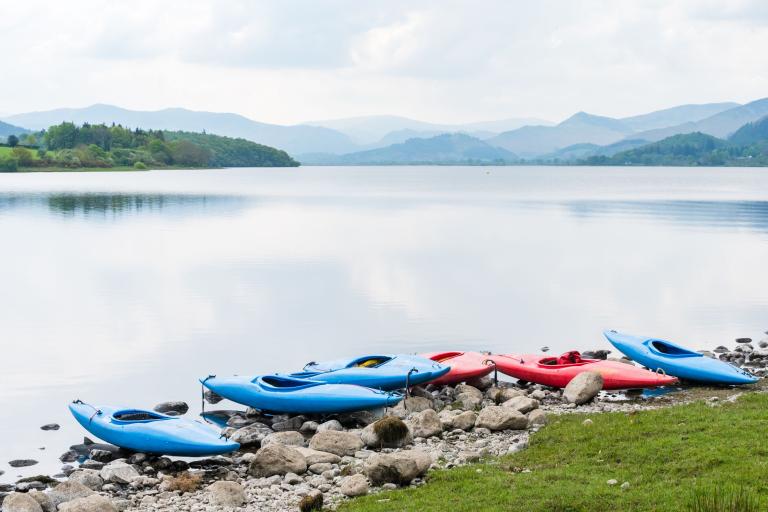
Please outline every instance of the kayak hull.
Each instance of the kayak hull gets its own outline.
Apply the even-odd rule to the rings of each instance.
[[[134,451],[153,454],[196,457],[228,453],[239,449],[240,445],[220,436],[219,432],[213,430],[201,422],[176,416],[169,416],[152,411],[106,406],[93,407],[78,401],[69,405],[69,409],[77,421],[89,432],[103,441]],[[131,414],[148,417],[142,420],[130,420]]]
[[[489,360],[489,356],[476,352],[433,352],[421,354],[422,357],[450,366],[450,370],[446,374],[432,381],[431,384],[438,385],[451,385],[456,384],[485,376],[493,371],[493,364],[486,364]]]
[[[395,406],[403,396],[361,386],[345,384],[330,384],[322,382],[291,378],[286,376],[273,375],[256,377],[239,376],[227,377],[209,377],[200,381],[204,386],[229,400],[266,412],[300,414],[331,414],[381,408]]]
[[[403,389],[407,386],[422,385],[441,377],[450,371],[450,367],[420,356],[400,354],[394,355],[367,355],[351,359],[343,359],[318,363],[314,362],[307,364],[302,372],[292,373],[289,377],[312,380],[334,384],[350,384],[383,390],[394,390]],[[374,366],[363,366],[369,361],[382,361]]]
[[[633,360],[653,370],[658,370],[685,380],[713,384],[736,385],[755,383],[759,378],[746,371],[720,360],[711,358],[666,340],[625,334],[614,331],[605,331],[604,335],[617,349]]]
[[[563,389],[576,375],[587,371],[600,373],[603,378],[603,390],[649,388],[673,384],[677,382],[676,378],[651,372],[635,366],[615,361],[592,359],[583,359],[577,364],[557,364],[553,365],[541,364],[542,360],[553,359],[549,356],[530,354],[523,355],[495,355],[490,357],[500,372],[518,379]]]

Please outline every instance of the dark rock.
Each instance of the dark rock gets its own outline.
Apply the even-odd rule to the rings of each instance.
[[[173,462],[170,458],[166,457],[160,457],[153,461],[152,460],[151,466],[158,471],[167,469],[172,466]]]
[[[581,354],[583,358],[591,359],[595,359],[606,360],[611,352],[610,350],[599,349],[601,350],[586,351]]]
[[[14,485],[10,484],[0,484],[0,492],[12,492],[14,489]]]
[[[72,450],[68,450],[68,451],[62,454],[59,458],[60,461],[64,463],[68,463],[77,461],[80,456],[76,451]]]
[[[298,431],[302,425],[307,419],[304,415],[297,416],[291,417],[281,421],[276,421],[272,423],[272,429],[275,431]]]
[[[52,431],[58,430],[60,429],[60,425],[55,423],[52,423],[41,426],[40,429],[46,431]]]
[[[89,459],[80,464],[80,468],[82,469],[86,469],[99,470],[103,468],[105,464],[105,463]]]
[[[196,468],[213,467],[228,466],[232,464],[233,460],[227,457],[221,456],[216,456],[208,458],[195,460],[188,464],[191,467]]]
[[[374,411],[366,410],[368,411],[360,411],[349,413],[340,414],[337,419],[340,421],[345,428],[357,428],[364,427],[373,423],[382,416]]]
[[[18,459],[7,462],[9,465],[14,468],[27,467],[32,466],[38,463],[38,461],[30,459]]]
[[[50,485],[58,484],[59,482],[53,478],[49,476],[45,475],[35,475],[37,476],[32,476],[19,479],[16,483],[40,482],[45,484]]]
[[[545,353],[549,351],[551,349],[547,346],[544,346],[540,348],[540,351]]]
[[[721,354],[729,352],[729,349],[726,347],[721,345],[719,346],[713,350],[714,353],[718,353]]]
[[[736,338],[735,342],[740,344],[747,343],[751,343],[753,339],[749,338]]]
[[[109,451],[100,449],[92,449],[89,454],[89,458],[98,462],[106,463],[111,461],[117,458],[115,454]]]
[[[154,411],[165,414],[170,415],[183,415],[187,413],[189,409],[189,405],[182,401],[168,401],[155,405]]]
[[[206,390],[204,393],[204,400],[210,404],[216,404],[220,402],[224,399],[223,397],[210,390]]]
[[[148,459],[148,455],[144,453],[137,452],[128,457],[127,462],[134,465],[139,465],[147,461]]]
[[[74,445],[70,446],[70,450],[74,451],[79,455],[84,456],[88,456],[92,450],[100,450],[107,451],[114,454],[117,459],[128,455],[125,451],[114,445],[103,443],[94,443],[93,441],[86,437],[82,444]]]
[[[190,464],[183,460],[175,460],[170,467],[170,471],[176,473],[185,471],[190,468]]]

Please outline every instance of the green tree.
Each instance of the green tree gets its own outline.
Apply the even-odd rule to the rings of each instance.
[[[14,147],[12,150],[12,157],[16,159],[19,165],[23,167],[28,167],[34,164],[34,156],[32,152],[28,149],[23,147]]]
[[[19,138],[15,135],[9,135],[7,138],[7,142],[9,146],[13,148],[17,146],[19,142]]]

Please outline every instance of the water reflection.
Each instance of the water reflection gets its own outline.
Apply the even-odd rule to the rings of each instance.
[[[745,228],[760,232],[768,232],[768,201],[606,201],[581,201],[569,202],[564,204],[574,216],[586,218],[607,216],[639,217],[654,220],[661,220],[689,227],[701,227],[706,229],[719,228]]]
[[[79,194],[72,193],[42,194],[21,193],[23,194],[0,194],[0,214],[20,209],[39,211],[45,207],[50,214],[62,217],[80,217],[114,219],[127,215],[131,216],[157,213],[185,215],[196,212],[208,214],[238,211],[253,199],[240,196],[180,194],[122,194],[89,193]]]

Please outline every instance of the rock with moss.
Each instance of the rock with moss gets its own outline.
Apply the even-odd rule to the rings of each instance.
[[[399,448],[412,443],[412,434],[408,426],[403,420],[396,416],[387,416],[364,428],[361,434],[361,439],[367,447],[376,449],[387,448]]]
[[[304,512],[317,511],[322,510],[323,504],[323,493],[318,490],[311,491],[300,500],[299,505],[299,511]]]

